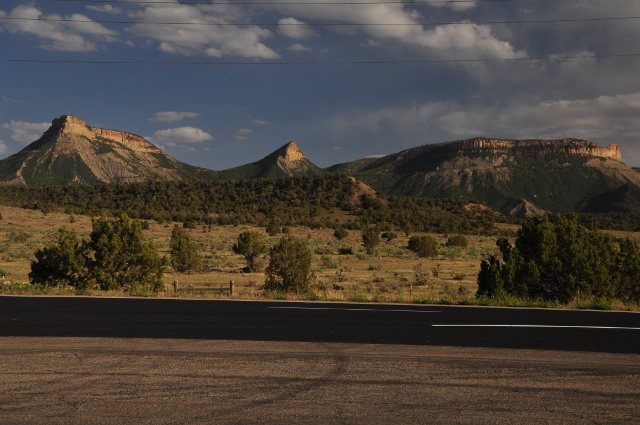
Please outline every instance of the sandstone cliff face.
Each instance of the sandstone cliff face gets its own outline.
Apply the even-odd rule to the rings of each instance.
[[[292,141],[277,151],[277,166],[285,173],[290,176],[293,176],[301,174],[306,174],[309,169],[309,162],[305,155],[300,150],[297,144],[293,141]]]
[[[321,169],[313,164],[300,150],[297,144],[293,140],[278,149],[269,155],[258,161],[248,164],[218,172],[218,176],[223,179],[245,179],[300,176],[305,176],[323,173]]]
[[[434,145],[425,145],[421,147],[408,149],[399,153],[396,160],[398,164],[407,162],[427,153],[434,153],[441,149],[440,154],[447,158],[458,159],[467,157],[480,158],[487,158],[487,161],[497,161],[496,157],[512,157],[520,155],[532,158],[553,155],[568,155],[607,159],[622,162],[622,156],[618,145],[614,144],[604,147],[592,142],[578,139],[534,140],[511,140],[475,138],[467,140],[463,140]]]
[[[201,169],[182,163],[167,155],[163,151],[141,137],[130,133],[88,126],[84,120],[70,115],[65,115],[52,121],[51,127],[37,140],[18,153],[0,162],[0,184],[70,184],[91,183],[134,182],[150,180],[176,180],[196,176]]]
[[[533,215],[546,211],[618,211],[636,203],[634,196],[640,192],[640,175],[623,163],[619,145],[600,146],[592,142],[576,139],[540,140],[510,140],[483,138],[475,138],[412,148],[374,160],[338,164],[328,170],[335,172],[349,172],[375,189],[387,194],[477,200],[505,214]],[[612,205],[595,205],[603,199]]]
[[[44,136],[63,135],[83,136],[91,140],[100,139],[117,143],[130,150],[135,152],[156,153],[163,153],[163,151],[139,136],[130,133],[119,131],[87,126],[85,121],[77,117],[70,115],[66,115],[59,118],[54,119],[50,128],[45,132]]]

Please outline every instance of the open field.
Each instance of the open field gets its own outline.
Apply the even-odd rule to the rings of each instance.
[[[407,248],[408,236],[396,231],[398,237],[388,242],[383,238],[374,255],[366,255],[362,245],[360,231],[351,231],[348,237],[338,242],[331,229],[314,229],[295,227],[290,229],[291,234],[306,241],[313,254],[313,270],[316,276],[316,281],[310,294],[303,295],[307,299],[389,302],[426,302],[465,303],[474,300],[477,287],[476,278],[482,257],[498,252],[495,243],[497,236],[482,236],[468,235],[469,246],[465,248],[444,246],[449,235],[431,234],[439,243],[439,255],[435,258],[421,258]],[[228,293],[221,291],[198,291],[197,288],[228,288],[230,280],[234,280],[235,298],[261,298],[265,295],[262,289],[265,277],[263,273],[243,273],[242,268],[246,265],[242,256],[232,253],[232,247],[240,233],[248,230],[264,233],[269,245],[275,244],[283,235],[268,236],[263,228],[244,226],[201,226],[188,232],[199,245],[203,257],[204,271],[197,273],[176,273],[169,267],[164,277],[165,291],[158,296],[229,297]],[[55,240],[57,229],[63,226],[73,229],[85,238],[91,231],[91,217],[56,213],[44,214],[40,211],[0,206],[3,219],[0,223],[0,269],[9,273],[14,281],[26,282],[35,250]],[[152,221],[144,232],[146,237],[153,240],[162,255],[169,255],[169,240],[174,223],[159,224]],[[338,255],[338,248],[351,247],[354,255]],[[616,237],[629,236],[640,240],[640,234],[619,233]],[[173,292],[173,283],[178,280],[178,293]],[[514,230],[518,226],[501,224]]]

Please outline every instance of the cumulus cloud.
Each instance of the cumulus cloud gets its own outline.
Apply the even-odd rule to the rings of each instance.
[[[318,34],[309,26],[309,25],[292,17],[288,18],[283,18],[279,20],[279,24],[277,29],[277,33],[284,35],[291,38],[298,39],[306,39]]]
[[[62,17],[56,14],[44,15],[37,7],[22,5],[13,9],[7,16],[11,18],[23,18],[28,20],[19,19],[3,21],[3,27],[9,32],[14,34],[23,33],[32,34],[47,41],[41,47],[51,50],[83,52],[97,50],[97,41],[112,42],[117,40],[118,33],[110,30],[98,23],[92,21],[83,14],[75,14]],[[46,19],[57,20],[64,19],[82,21],[76,22],[43,21],[38,19]]]
[[[269,123],[270,122],[262,119],[255,119],[253,122],[254,124],[259,125],[268,125]]]
[[[180,128],[175,128],[157,131],[151,141],[156,144],[167,146],[175,146],[176,144],[189,143],[201,143],[215,139],[209,134],[200,129],[192,127],[178,127]]]
[[[2,140],[0,140],[0,156],[4,156],[5,154],[9,152],[9,150],[8,148]]]
[[[181,112],[165,111],[163,112],[159,112],[155,114],[149,121],[168,122],[178,122],[186,118],[197,118],[200,114],[196,112]]]
[[[87,5],[86,7],[87,9],[99,12],[111,14],[115,15],[120,14],[122,13],[122,9],[115,7],[111,5]]]
[[[425,47],[446,58],[451,58],[461,53],[467,58],[493,58],[506,59],[527,57],[526,53],[515,48],[507,41],[503,41],[495,37],[490,26],[473,24],[455,25],[441,25],[431,29],[425,29],[420,23],[421,16],[417,11],[406,9],[403,3],[339,5],[319,4],[315,0],[307,2],[296,2],[296,4],[272,6],[285,13],[307,19],[356,24],[363,24],[361,30],[376,39],[393,39],[407,44]],[[382,23],[398,25],[366,25]],[[473,3],[463,3],[468,6]]]
[[[311,50],[313,49],[304,46],[301,44],[297,43],[288,47],[287,48],[287,49],[296,53],[307,52],[313,51]]]
[[[417,141],[424,143],[470,138],[480,136],[521,139],[540,138],[545,139],[568,138],[579,138],[607,145],[611,143],[620,143],[627,160],[633,163],[640,163],[640,151],[636,143],[640,136],[640,93],[605,95],[584,99],[562,99],[528,103],[524,100],[510,102],[501,106],[489,105],[464,105],[454,101],[432,102],[403,108],[393,107],[370,111],[342,114],[319,124],[319,128],[329,129],[331,137],[338,139],[347,138],[365,137],[373,147],[378,140],[385,141],[388,134],[397,134],[398,143],[408,147],[415,146]]]
[[[447,7],[454,11],[459,12],[466,11],[475,8],[477,5],[477,1],[470,0],[468,1],[462,1],[447,3],[429,3],[429,6],[434,7]]]
[[[244,128],[239,130],[238,130],[237,134],[234,138],[234,140],[239,141],[244,141],[248,140],[248,136],[252,134],[252,130]]]
[[[260,41],[273,35],[271,31],[252,25],[246,27],[241,9],[230,4],[226,6],[214,5],[186,5],[175,1],[169,3],[148,5],[133,16],[140,21],[127,30],[134,35],[156,41],[160,50],[169,53],[189,56],[200,54],[218,58],[229,55],[260,59],[274,59],[281,56]],[[147,25],[155,22],[184,22],[192,25]]]
[[[45,131],[50,127],[51,123],[32,123],[12,120],[10,123],[5,123],[1,128],[12,131],[11,139],[15,141],[26,145],[40,138]]]

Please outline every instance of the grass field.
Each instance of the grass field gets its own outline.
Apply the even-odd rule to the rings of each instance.
[[[421,258],[407,248],[408,237],[397,231],[398,237],[389,242],[382,240],[374,255],[366,255],[361,243],[360,231],[351,231],[347,238],[338,242],[331,229],[312,229],[296,227],[290,229],[291,234],[306,241],[313,254],[313,270],[317,278],[311,292],[303,295],[288,295],[287,298],[379,302],[469,303],[475,303],[476,279],[482,257],[498,252],[495,243],[497,237],[468,235],[469,246],[465,248],[444,246],[449,235],[431,234],[440,244],[437,258]],[[246,264],[242,257],[232,252],[232,247],[241,232],[252,230],[264,233],[269,245],[275,244],[282,235],[268,236],[263,228],[240,226],[201,227],[189,230],[192,238],[199,244],[205,270],[198,273],[175,273],[170,267],[164,275],[165,291],[156,296],[173,297],[177,296],[229,298],[227,291],[210,291],[216,288],[228,288],[230,280],[234,281],[234,298],[282,297],[282,294],[265,294],[262,288],[265,277],[263,273],[245,273],[241,270]],[[0,268],[11,275],[3,280],[24,283],[28,282],[28,275],[35,250],[55,240],[57,229],[63,226],[73,229],[82,236],[87,237],[91,230],[91,217],[75,216],[0,206],[3,218],[0,222]],[[149,229],[144,231],[146,237],[154,241],[161,255],[169,255],[169,240],[174,223],[161,224],[150,222]],[[351,247],[354,255],[338,255],[338,248]],[[122,293],[89,292],[96,295],[122,295]],[[615,236],[630,236],[638,239],[640,234],[619,233]],[[178,293],[174,292],[173,281],[178,281]],[[518,226],[500,225],[515,230]],[[203,292],[199,288],[210,289]]]

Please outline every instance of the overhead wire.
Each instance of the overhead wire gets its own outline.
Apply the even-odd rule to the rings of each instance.
[[[0,63],[42,63],[75,64],[122,65],[165,65],[188,66],[266,66],[289,65],[373,65],[396,64],[423,64],[456,63],[520,62],[533,61],[541,61],[545,62],[567,60],[578,60],[608,58],[631,58],[640,57],[640,53],[588,55],[541,57],[511,58],[495,58],[475,59],[471,58],[459,59],[436,59],[414,60],[373,60],[359,61],[355,60],[343,61],[278,61],[262,62],[230,61],[151,61],[77,60],[55,59],[14,59],[0,58]]]
[[[509,24],[542,23],[562,23],[585,22],[615,21],[640,19],[640,16],[585,18],[540,19],[518,20],[486,21],[451,21],[416,23],[345,23],[333,22],[311,23],[275,23],[271,22],[239,23],[191,22],[147,22],[124,20],[100,20],[61,18],[36,18],[1,16],[0,20],[13,21],[32,21],[55,22],[78,23],[132,24],[141,25],[184,25],[188,26],[192,25],[199,26],[430,26],[453,25],[486,25]]]
[[[226,6],[233,5],[365,5],[388,4],[412,4],[416,5],[443,4],[470,3],[497,2],[511,2],[520,0],[424,0],[420,1],[408,0],[385,0],[373,1],[369,0],[361,1],[335,1],[331,2],[319,1],[248,1],[244,0],[240,1],[219,2],[211,1],[182,1],[178,2],[170,0],[151,0],[147,1],[123,0],[47,0],[52,2],[73,3],[104,3],[127,4],[171,4],[194,5],[222,5]]]

